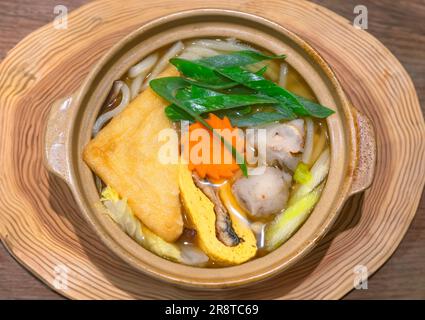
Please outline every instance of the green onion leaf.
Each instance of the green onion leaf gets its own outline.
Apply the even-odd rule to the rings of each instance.
[[[262,104],[269,104],[271,105],[276,103],[275,99],[265,96],[250,94],[224,94],[211,90],[190,85],[190,83],[184,84],[181,78],[175,77],[155,79],[155,86],[156,90],[162,89],[162,94],[166,94],[168,102],[170,96],[179,101],[192,111],[198,114],[208,113],[223,110],[236,108],[246,106]],[[187,113],[181,111],[179,107],[173,104],[166,108],[165,112],[172,121],[185,120],[194,120],[189,118]],[[167,92],[171,90],[173,92]]]
[[[261,75],[265,72],[265,68],[260,69],[257,73],[250,72],[242,68],[243,66],[269,59],[281,59],[286,56],[269,56],[253,51],[247,50],[192,61],[176,58],[170,60],[184,76],[188,78],[191,83],[197,86],[216,90],[220,90],[233,88],[238,85],[242,85],[259,93],[275,99],[281,111],[285,113],[288,119],[293,119],[297,116],[310,116],[320,118],[325,118],[335,111],[298,96],[279,86],[273,82],[266,79]]]
[[[301,162],[299,162],[295,170],[294,175],[293,177],[296,182],[300,184],[305,184],[309,182],[312,178],[312,175],[308,167],[305,163]]]
[[[191,116],[191,117],[199,122],[213,133],[224,145],[228,150],[232,152],[232,156],[234,156],[242,171],[245,177],[248,175],[247,166],[243,155],[239,153],[231,143],[226,140],[215,130],[196,112],[192,108],[192,107],[188,101],[178,99],[175,97],[178,91],[184,88],[187,88],[187,83],[184,79],[177,77],[170,77],[166,78],[161,78],[150,81],[150,85],[153,90],[159,95]]]
[[[242,127],[248,127],[259,126],[282,120],[288,120],[287,116],[283,113],[276,111],[259,111],[246,115],[240,116],[231,114],[227,116],[231,122],[233,126]]]
[[[237,67],[244,66],[260,62],[265,60],[284,59],[286,58],[286,55],[281,55],[269,56],[256,51],[248,50],[244,50],[226,54],[218,55],[193,61],[213,68],[222,68]]]
[[[202,87],[207,87],[215,90],[229,88],[238,84],[218,74],[212,69],[209,67],[196,62],[179,58],[174,58],[169,61],[183,74],[191,81],[195,84]]]

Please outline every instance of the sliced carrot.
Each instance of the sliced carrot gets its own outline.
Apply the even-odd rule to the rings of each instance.
[[[189,140],[187,135],[182,141],[185,156],[188,161],[188,166],[191,171],[196,171],[201,178],[207,178],[214,182],[233,177],[235,173],[239,170],[239,166],[229,150],[225,146],[223,142],[208,129],[199,122],[195,122],[188,128]],[[244,148],[243,141],[242,130],[232,126],[227,116],[222,119],[215,115],[210,113],[208,118],[204,120],[221,135],[227,141],[231,143],[236,148],[238,152],[243,153]],[[195,131],[196,130],[205,130],[205,132]]]

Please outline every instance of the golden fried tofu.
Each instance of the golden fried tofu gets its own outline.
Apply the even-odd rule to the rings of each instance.
[[[164,109],[169,103],[157,95],[152,89],[148,88],[132,101],[120,114],[113,118],[85,148],[83,154],[83,159],[94,172],[109,186],[116,190],[121,198],[126,198],[130,207],[134,213],[149,229],[168,242],[173,242],[181,235],[183,228],[183,221],[179,197],[178,164],[162,164],[158,159],[158,153],[164,142],[160,142],[158,134],[164,129],[172,128],[172,124],[164,113]],[[169,67],[160,77],[177,76],[179,72],[173,67]]]

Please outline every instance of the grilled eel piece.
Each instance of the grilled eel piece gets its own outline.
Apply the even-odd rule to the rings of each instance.
[[[211,260],[221,265],[237,265],[249,260],[255,256],[257,251],[256,238],[249,225],[244,221],[232,214],[227,215],[231,222],[225,223],[217,223],[221,226],[231,226],[232,233],[236,234],[239,241],[238,245],[228,246],[218,239],[217,235],[216,224],[218,219],[215,210],[216,206],[204,192],[196,185],[191,171],[186,164],[181,163],[179,167],[179,176],[180,196],[187,218],[197,233],[197,241],[199,246],[208,256]],[[222,232],[227,228],[219,228],[221,234],[226,234],[230,239],[235,238],[228,232]],[[220,199],[215,194],[215,199]]]
[[[228,246],[235,246],[239,244],[241,240],[236,233],[233,228],[229,213],[219,198],[218,189],[213,187],[207,183],[202,180],[195,171],[193,174],[193,179],[195,184],[209,199],[214,205],[214,211],[216,215],[216,220],[215,225],[217,238],[224,244]]]

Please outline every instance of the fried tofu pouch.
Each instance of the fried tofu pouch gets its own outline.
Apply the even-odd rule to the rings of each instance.
[[[216,235],[215,222],[216,216],[214,210],[214,205],[210,200],[194,183],[191,172],[186,164],[181,164],[179,168],[179,181],[182,201],[187,215],[197,232],[198,243],[200,247],[212,260],[228,264],[240,264],[254,257],[257,251],[256,240],[255,236],[249,226],[233,215],[231,215],[232,225],[239,238],[243,239],[237,246],[227,246],[217,239]]]
[[[157,95],[152,89],[148,88],[134,99],[120,114],[113,118],[85,148],[83,152],[83,159],[87,164],[107,185],[112,187],[118,193],[121,198],[125,198],[133,212],[150,230],[168,242],[173,242],[183,233],[183,221],[179,197],[178,164],[162,164],[158,159],[159,150],[164,143],[159,141],[159,133],[164,129],[172,128],[172,124],[164,113],[164,109],[169,103]],[[174,67],[170,67],[162,73],[160,77],[177,76],[178,72]]]

